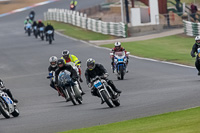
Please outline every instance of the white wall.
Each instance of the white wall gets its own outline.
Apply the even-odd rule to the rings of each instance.
[[[149,17],[146,19],[143,17],[147,15],[145,8],[143,11],[141,8],[131,8],[131,24],[132,26],[136,26],[149,25],[147,24],[152,25],[153,23],[153,25],[157,24],[158,26],[159,22],[159,11],[158,0],[149,0],[150,13],[150,22],[147,21],[148,18],[149,20]],[[142,13],[144,12],[144,13],[142,16],[141,13]],[[147,23],[142,23],[142,22],[146,22]]]
[[[131,8],[131,22],[132,26],[136,26],[141,24],[141,14],[140,16],[141,12],[140,14],[140,8]]]
[[[159,9],[157,8],[159,8],[158,4],[158,0],[149,0],[150,11],[150,15],[151,21],[150,19],[151,23],[152,24],[159,24]]]

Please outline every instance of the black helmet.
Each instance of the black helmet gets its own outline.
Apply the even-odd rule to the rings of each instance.
[[[57,64],[59,68],[59,65],[62,64],[64,65],[65,63],[63,59],[58,59]]]
[[[51,23],[49,22],[47,22],[47,25],[51,25]]]
[[[93,70],[95,67],[95,60],[91,58],[89,58],[86,63],[87,63],[87,66],[88,70]]]
[[[0,88],[4,88],[5,86],[2,80],[0,78]]]

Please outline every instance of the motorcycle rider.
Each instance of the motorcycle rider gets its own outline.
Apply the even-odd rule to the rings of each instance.
[[[43,20],[38,20],[37,28],[40,29],[42,27],[46,28],[45,27],[45,26],[43,22],[41,21]],[[38,33],[40,37],[40,30],[38,30],[39,33]]]
[[[34,34],[38,33],[37,32],[37,29],[36,31],[37,27],[37,22],[35,21],[34,20],[32,26],[35,33]],[[36,29],[34,29],[34,28],[36,25]]]
[[[18,100],[13,98],[13,96],[10,90],[6,88],[5,87],[5,86],[2,80],[0,78],[0,90],[1,90],[7,94],[11,99],[14,103],[18,103]]]
[[[33,21],[32,27],[39,25],[37,23],[37,21]]]
[[[32,24],[32,21],[28,18],[30,17],[26,17],[26,20],[24,22],[24,29],[26,33],[26,26],[28,23]]]
[[[196,36],[195,39],[195,43],[192,48],[191,55],[193,57],[195,57],[195,52],[198,53],[197,49],[200,48],[200,36]],[[198,74],[200,77],[200,61],[199,63],[198,58],[197,56],[195,64],[196,68],[198,70]]]
[[[75,10],[77,5],[77,1],[76,0],[72,0],[70,3],[70,10]]]
[[[54,28],[49,21],[48,23],[47,21],[47,26],[45,28],[46,41],[48,41],[48,36],[47,32],[48,30],[52,30],[53,31],[52,36],[53,41],[54,39]]]
[[[34,10],[31,10],[31,12],[29,14],[30,19],[33,21],[35,16],[35,14]]]
[[[26,18],[24,22],[25,26],[27,23],[31,23],[32,25],[32,22],[29,17],[26,17]]]
[[[44,22],[43,24],[42,20],[38,20],[37,28],[38,26],[38,28],[45,27]]]
[[[91,88],[91,90],[92,95],[97,96],[99,97],[99,93],[98,95],[96,88],[93,87],[92,89],[91,86],[92,88],[92,86],[91,79],[96,77],[97,76],[101,76],[102,78],[102,75],[107,82],[109,86],[110,85],[112,87],[113,91],[114,91],[119,94],[121,93],[121,90],[118,90],[114,84],[112,80],[110,80],[107,78],[108,76],[107,70],[104,68],[102,64],[96,63],[95,64],[95,60],[91,58],[89,58],[86,63],[87,63],[87,69],[85,70],[85,74],[86,82],[89,88],[90,88]]]
[[[58,59],[57,63],[58,69],[56,69],[55,74],[55,87],[59,87],[58,82],[58,76],[61,71],[66,70],[70,72],[71,73],[70,77],[71,77],[73,82],[74,82],[75,85],[77,85],[77,82],[76,81],[78,80],[78,76],[76,71],[75,71],[71,65],[65,64],[64,60],[62,59]],[[80,90],[82,95],[83,95],[83,90],[82,92],[81,88],[78,89]]]
[[[113,72],[114,74],[114,56],[115,52],[120,52],[124,51],[125,53],[127,58],[126,69],[127,73],[128,71],[128,67],[127,69],[128,63],[128,58],[129,60],[128,55],[127,53],[126,55],[127,51],[126,52],[125,48],[121,47],[121,42],[115,42],[114,46],[115,44],[115,47],[111,50],[111,54],[112,52],[113,54],[111,57],[112,61],[111,64]]]
[[[62,55],[61,59],[63,59],[65,63],[66,64],[71,62],[75,63],[76,67],[77,66],[79,73],[79,81],[82,82],[83,82],[82,78],[81,77],[81,64],[79,59],[74,55],[70,54],[71,53],[67,50],[63,50],[65,51],[62,51]]]
[[[50,66],[48,68],[49,76],[47,76],[47,79],[53,78],[54,75],[53,74],[54,72],[55,74],[55,72],[58,67],[57,66],[57,62],[58,60],[56,56],[52,56],[49,58]],[[55,84],[53,80],[52,79],[50,85],[53,89],[58,90],[56,89],[54,84]]]

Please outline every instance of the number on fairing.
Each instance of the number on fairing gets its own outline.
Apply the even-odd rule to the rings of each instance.
[[[52,30],[48,30],[47,32],[48,34],[52,34],[54,32]]]
[[[94,82],[95,89],[96,88],[100,88],[102,86],[102,82],[101,84],[100,80],[98,80]]]
[[[13,103],[11,99],[8,97],[1,96],[5,99],[4,100],[9,104],[12,104]]]
[[[40,31],[43,31],[45,29],[42,27],[40,27]]]
[[[123,62],[123,59],[118,59],[118,62]]]

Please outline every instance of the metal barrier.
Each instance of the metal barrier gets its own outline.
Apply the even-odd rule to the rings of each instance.
[[[47,20],[54,20],[60,22],[68,23],[76,26],[96,32],[104,34],[107,34],[116,36],[127,37],[127,25],[123,23],[105,22],[98,20],[92,19],[87,17],[87,14],[80,13],[76,11],[73,11],[65,9],[48,9],[48,12],[45,12],[44,15],[44,19]]]
[[[184,31],[186,35],[191,36],[196,36],[200,35],[200,23],[195,23],[187,21],[183,21],[184,25]]]

